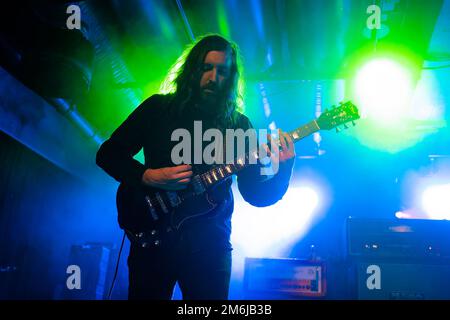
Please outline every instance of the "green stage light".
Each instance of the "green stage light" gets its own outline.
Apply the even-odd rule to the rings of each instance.
[[[388,126],[395,125],[404,120],[408,115],[408,110],[410,99],[413,93],[413,87],[410,73],[400,64],[393,60],[378,58],[368,62],[360,68],[356,75],[355,82],[355,98],[359,106],[366,117],[375,122]]]
[[[413,109],[414,103],[417,99],[416,86],[421,76],[421,60],[418,56],[405,49],[394,47],[385,47],[376,53],[368,48],[357,52],[350,60],[348,79],[348,95],[359,108],[361,116],[359,129],[353,130],[354,136],[364,145],[370,148],[393,153],[409,148],[417,144],[426,136],[425,132],[418,131],[414,120],[416,111]]]
[[[230,38],[230,27],[228,23],[228,19],[225,6],[223,2],[219,2],[217,8],[217,22],[218,20],[220,34],[221,34],[227,38]]]

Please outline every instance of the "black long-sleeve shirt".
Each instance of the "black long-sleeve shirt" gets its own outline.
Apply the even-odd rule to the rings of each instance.
[[[133,185],[141,185],[144,172],[148,168],[154,169],[175,166],[171,159],[171,150],[179,142],[171,140],[171,134],[175,129],[184,128],[193,134],[193,122],[201,119],[203,132],[209,128],[213,127],[211,121],[200,112],[193,111],[178,117],[169,112],[169,97],[162,95],[153,95],[136,108],[131,114],[113,133],[109,139],[102,144],[97,154],[96,163],[117,181]],[[215,216],[211,219],[194,219],[181,230],[183,242],[186,250],[196,251],[209,247],[230,249],[231,218],[234,207],[233,196],[231,190],[231,177],[214,190],[216,196],[224,202],[216,209],[221,211],[208,216]],[[271,205],[280,200],[287,190],[292,169],[292,161],[288,164],[280,165],[279,171],[272,179],[266,180],[260,175],[259,166],[251,166],[241,171],[237,175],[238,188],[244,199],[252,205],[261,207]],[[248,118],[238,112],[237,116],[236,127],[231,129],[241,128],[245,131],[252,126]],[[141,163],[133,158],[143,147],[145,164]],[[194,166],[199,167],[205,169],[207,165]]]

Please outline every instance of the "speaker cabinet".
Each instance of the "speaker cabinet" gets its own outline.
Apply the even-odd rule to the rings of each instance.
[[[450,266],[442,264],[404,263],[397,263],[373,261],[367,261],[365,262],[356,262],[352,269],[353,277],[356,281],[354,287],[357,299],[364,300],[445,300],[450,299]]]
[[[354,297],[358,299],[377,299],[390,300],[394,299],[409,300],[431,300],[450,299],[450,221],[424,220],[409,220],[356,219],[350,218],[347,222],[347,256],[350,267],[349,279]]]

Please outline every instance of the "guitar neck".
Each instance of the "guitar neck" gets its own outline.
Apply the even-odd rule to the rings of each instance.
[[[202,181],[207,188],[216,184],[235,174],[251,164],[251,160],[257,159],[258,155],[258,150],[252,150],[252,151],[245,153],[245,155],[241,157],[236,159],[233,163],[227,164],[223,164],[216,166],[202,174],[199,175]],[[314,120],[292,131],[288,132],[288,134],[292,139],[294,143],[320,130],[320,128],[316,120]],[[280,145],[278,140],[276,143]]]
[[[316,120],[312,120],[312,121],[292,131],[288,132],[294,143],[316,132],[320,130],[320,128]]]

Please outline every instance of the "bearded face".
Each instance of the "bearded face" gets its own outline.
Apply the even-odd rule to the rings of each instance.
[[[201,73],[199,89],[200,90],[199,95],[201,103],[208,108],[213,108],[218,105],[220,101],[224,101],[227,89],[227,84],[230,76],[230,72],[232,61],[230,52],[226,51],[209,51],[207,54],[201,67]]]

